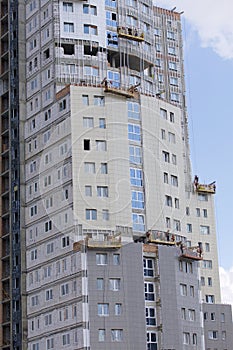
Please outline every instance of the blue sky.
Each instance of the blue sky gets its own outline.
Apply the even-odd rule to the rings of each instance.
[[[233,0],[197,0],[193,1],[181,0],[159,0],[154,1],[156,5],[170,9],[177,5],[177,11],[185,11],[182,16],[184,45],[185,72],[188,107],[191,155],[193,174],[198,174],[201,182],[206,183],[216,180],[217,188],[215,200],[216,221],[222,294],[222,301],[233,304],[233,227],[232,223],[233,213],[233,113],[233,22],[231,18],[233,7]]]
[[[233,264],[233,257],[231,252],[233,245],[233,230],[232,225],[233,207],[232,203],[233,193],[233,106],[233,60],[226,60],[220,57],[210,48],[204,48],[200,47],[200,41],[194,32],[191,36],[191,45],[185,50],[186,82],[188,104],[191,153],[193,172],[198,174],[201,182],[207,183],[216,180],[217,188],[217,192],[215,196],[217,235],[219,246],[219,264],[225,268],[230,268]]]

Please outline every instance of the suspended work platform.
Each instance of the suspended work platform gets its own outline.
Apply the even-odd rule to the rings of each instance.
[[[117,235],[117,236],[112,235],[111,237],[110,235],[105,238],[107,239],[102,240],[94,239],[96,238],[86,237],[84,240],[77,242],[74,243],[73,248],[74,251],[80,251],[84,249],[84,248],[93,249],[118,249],[122,247],[121,236]]]
[[[112,93],[118,95],[125,96],[127,98],[138,98],[139,96],[139,92],[133,89],[135,88],[133,87],[126,90],[118,88],[110,87],[106,86],[108,87],[105,87],[104,92],[108,93]]]
[[[134,28],[128,27],[118,27],[117,29],[117,33],[119,38],[123,38],[139,42],[143,42],[144,40],[144,33],[140,32],[138,32],[138,30]]]
[[[216,186],[215,181],[209,184],[201,184],[199,183],[199,179],[197,175],[195,175],[194,180],[194,186],[196,191],[200,193],[206,193],[215,194],[216,190]]]
[[[215,184],[207,184],[209,185],[202,184],[198,184],[196,188],[197,192],[204,193],[210,193],[215,194],[216,190],[216,188]]]

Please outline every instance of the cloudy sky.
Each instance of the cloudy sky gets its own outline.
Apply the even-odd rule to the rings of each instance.
[[[233,23],[232,18],[233,0],[175,0],[156,0],[155,5],[171,9],[175,6],[178,12],[184,11],[183,17],[183,27],[186,85],[188,103],[191,153],[193,173],[198,174],[201,182],[207,183],[217,180],[217,193],[215,197],[217,234],[218,241],[220,273],[222,296],[222,301],[233,304],[233,227],[232,223],[233,213],[233,207],[232,203],[233,193],[233,87]]]

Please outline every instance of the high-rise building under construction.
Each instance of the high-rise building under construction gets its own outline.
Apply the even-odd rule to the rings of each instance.
[[[215,183],[204,184],[191,173],[184,75],[181,23],[180,13],[155,7],[152,0],[26,0],[1,0],[0,46],[1,176],[1,241],[0,348],[7,350],[41,350],[58,349],[85,350],[122,349],[133,350],[230,349],[232,342],[231,309],[221,305],[214,209]]]

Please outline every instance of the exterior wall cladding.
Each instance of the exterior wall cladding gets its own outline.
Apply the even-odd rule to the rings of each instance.
[[[52,349],[87,350],[109,349],[146,350],[232,349],[232,326],[230,306],[221,305],[213,198],[216,185],[202,185],[197,176],[193,183],[190,163],[187,113],[186,109],[181,26],[180,14],[153,6],[152,0],[61,1],[43,0],[14,1],[1,0],[0,52],[0,79],[1,146],[0,263],[0,348],[4,350],[48,350]]]

